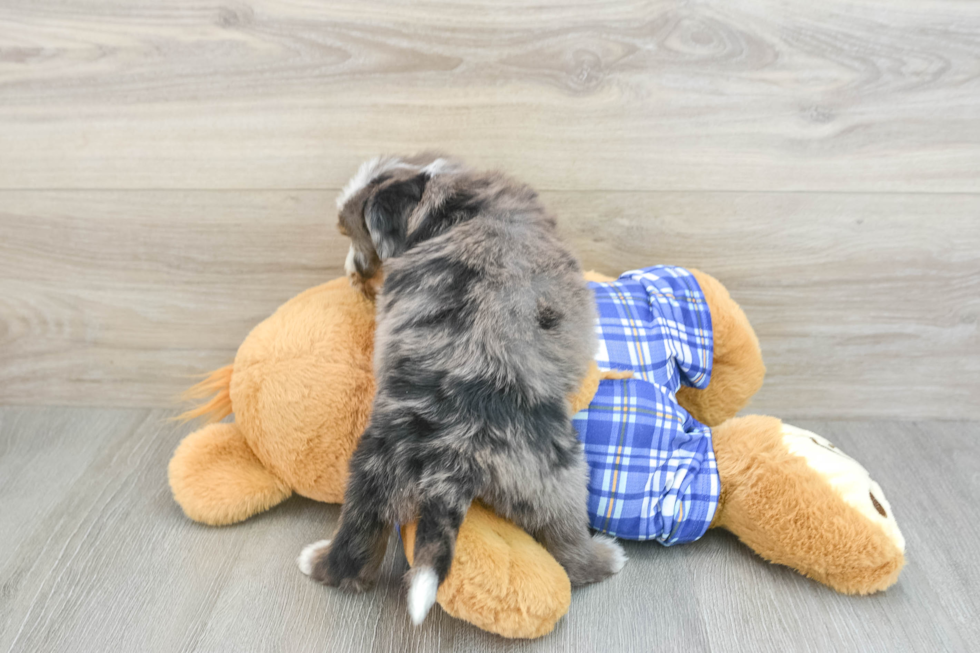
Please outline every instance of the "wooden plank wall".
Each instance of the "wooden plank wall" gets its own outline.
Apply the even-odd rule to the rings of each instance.
[[[980,418],[980,6],[951,0],[682,2],[670,1],[599,3],[541,0],[523,3],[254,0],[235,2],[120,0],[4,0],[0,18],[0,404],[167,406],[191,376],[227,362],[250,327],[301,289],[340,275],[346,245],[333,230],[333,197],[362,159],[374,154],[437,147],[517,174],[541,189],[587,266],[611,273],[656,262],[696,266],[719,277],[743,305],[759,334],[771,373],[753,408],[792,417]]]

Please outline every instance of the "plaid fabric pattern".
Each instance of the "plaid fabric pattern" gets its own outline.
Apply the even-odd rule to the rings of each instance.
[[[590,467],[589,512],[593,528],[624,539],[655,540],[667,545],[696,540],[704,534],[716,512],[720,486],[709,428],[696,421],[676,401],[675,394],[682,384],[703,389],[710,381],[713,344],[710,312],[698,283],[688,271],[677,267],[658,266],[625,273],[612,283],[591,283],[598,306],[597,331],[601,345],[596,359],[600,369],[633,370],[633,379],[602,381],[590,406],[573,417]]]

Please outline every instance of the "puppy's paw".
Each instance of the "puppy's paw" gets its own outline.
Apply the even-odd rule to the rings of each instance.
[[[366,566],[345,568],[342,564],[338,566],[336,562],[332,565],[330,560],[331,548],[331,540],[322,540],[306,546],[296,560],[300,571],[319,583],[346,591],[358,593],[367,591],[374,587],[375,581]],[[338,553],[340,559],[344,559],[343,554]]]
[[[566,568],[570,580],[573,586],[579,586],[599,582],[606,579],[622,570],[627,560],[625,553],[619,544],[612,538],[605,535],[597,534],[588,542],[588,553],[580,559],[577,563]]]
[[[597,533],[593,537],[597,552],[597,557],[606,563],[605,565],[609,570],[609,575],[617,574],[623,569],[628,559],[622,547],[618,544],[614,538],[602,534]]]
[[[319,582],[324,582],[323,578],[319,577],[319,570],[326,571],[326,560],[331,542],[330,540],[321,540],[308,545],[302,550],[297,560],[298,567],[303,574],[311,577]]]

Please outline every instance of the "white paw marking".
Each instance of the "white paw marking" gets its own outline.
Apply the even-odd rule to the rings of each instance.
[[[624,567],[628,559],[624,551],[614,538],[601,534],[594,534],[594,540],[600,542],[609,548],[611,552],[612,564],[612,569],[613,573],[619,573]]]
[[[297,563],[300,570],[303,574],[309,576],[312,571],[313,564],[320,553],[328,548],[331,542],[330,540],[321,540],[305,546],[297,559]]]
[[[438,576],[433,569],[426,567],[420,569],[413,575],[407,598],[409,614],[414,625],[420,625],[435,602],[438,588]]]

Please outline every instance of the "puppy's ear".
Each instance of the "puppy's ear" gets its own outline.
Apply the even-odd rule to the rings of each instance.
[[[428,174],[422,173],[411,177],[384,182],[368,200],[365,210],[366,224],[378,255],[383,260],[397,256],[405,251],[409,217],[420,202],[429,178]]]

